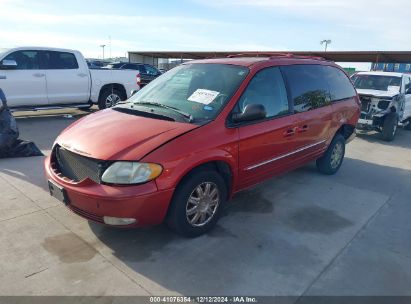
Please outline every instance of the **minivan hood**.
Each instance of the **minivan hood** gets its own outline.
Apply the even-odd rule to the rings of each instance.
[[[105,160],[138,160],[164,143],[180,135],[198,127],[197,125],[149,118],[120,112],[110,109],[106,109],[86,116],[80,119],[65,129],[56,140],[57,144],[73,152],[96,159]]]
[[[358,94],[361,95],[365,95],[383,98],[391,98],[399,94],[399,92],[395,91],[385,91],[366,89],[357,89]]]

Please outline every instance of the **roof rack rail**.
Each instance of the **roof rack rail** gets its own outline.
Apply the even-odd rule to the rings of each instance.
[[[249,53],[244,53],[228,55],[227,58],[249,57],[269,57],[269,59],[283,58],[300,59],[309,59],[326,61],[326,59],[322,57],[318,56],[310,56],[296,55],[291,53],[287,53],[267,52],[251,52]]]

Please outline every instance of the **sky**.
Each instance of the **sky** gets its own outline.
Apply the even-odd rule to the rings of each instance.
[[[324,49],[320,41],[326,39],[332,40],[329,50],[341,51],[360,50],[410,50],[409,25],[410,0],[379,1],[375,0],[201,0],[166,0],[162,1],[150,0],[82,0],[61,1],[57,0],[0,0],[0,47],[28,46],[45,46],[78,49],[87,57],[102,58],[102,49],[99,45],[106,44],[105,56],[125,56],[127,51],[305,51],[315,51]],[[345,66],[355,65],[344,63]],[[356,65],[364,67],[369,65]]]

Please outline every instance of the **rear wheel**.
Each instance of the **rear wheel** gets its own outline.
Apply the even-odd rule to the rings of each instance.
[[[99,109],[104,109],[109,108],[115,105],[119,102],[125,100],[126,98],[122,92],[120,90],[116,89],[105,89],[100,95],[98,102],[98,105]]]
[[[382,137],[384,141],[392,141],[395,137],[397,131],[398,121],[398,117],[396,113],[389,113],[385,118],[383,123],[382,132]]]
[[[325,153],[321,158],[317,159],[316,163],[317,167],[321,173],[329,175],[335,174],[341,166],[344,158],[345,152],[345,138],[339,133],[335,135],[335,136],[330,145]]]
[[[178,233],[187,237],[194,237],[205,233],[214,227],[219,217],[221,208],[225,201],[227,196],[227,191],[224,180],[216,171],[210,170],[198,171],[185,178],[177,188],[171,203],[170,209],[167,218],[168,225]]]

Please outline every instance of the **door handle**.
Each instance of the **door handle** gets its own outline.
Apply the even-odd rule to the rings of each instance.
[[[46,75],[42,73],[36,73],[34,74],[33,75],[33,76],[38,78],[43,77]]]
[[[76,74],[80,77],[85,77],[88,75],[84,73],[78,73],[80,74]]]
[[[295,127],[296,128],[288,129],[283,133],[284,137],[289,137],[295,135],[296,131],[297,128]]]
[[[303,125],[305,126],[301,126],[297,128],[297,132],[299,133],[302,133],[308,131],[309,128],[308,125]]]
[[[3,79],[7,79],[7,76],[3,75],[0,75],[0,80]]]

